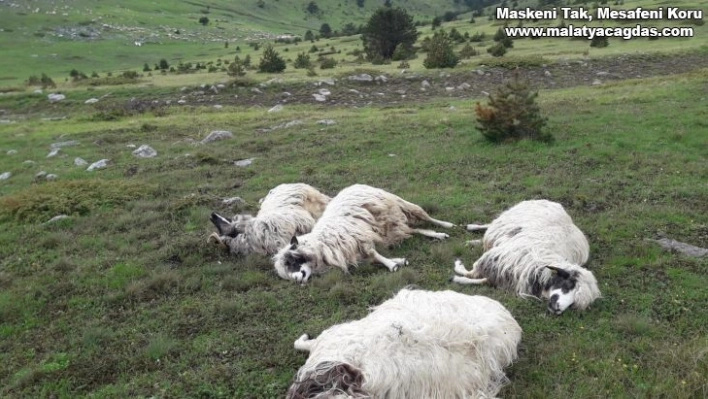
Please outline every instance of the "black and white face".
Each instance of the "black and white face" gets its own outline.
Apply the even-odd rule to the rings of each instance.
[[[312,274],[313,267],[311,258],[302,252],[298,247],[297,237],[293,237],[289,246],[281,250],[274,258],[274,264],[276,271],[281,278],[304,284],[308,281]]]
[[[559,315],[574,304],[576,295],[578,288],[577,281],[577,277],[563,269],[547,266],[547,267],[555,272],[553,279],[547,289],[544,291],[543,296],[549,300],[547,310],[555,315]]]
[[[219,232],[219,235],[222,236],[234,238],[245,232],[245,226],[253,217],[250,215],[236,215],[233,220],[213,212],[211,215],[210,219]]]

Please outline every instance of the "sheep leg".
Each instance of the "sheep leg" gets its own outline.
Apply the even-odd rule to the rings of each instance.
[[[465,228],[469,231],[484,231],[488,229],[490,225],[488,224],[481,225],[475,224],[468,224]]]
[[[404,266],[408,264],[407,260],[404,258],[393,258],[389,259],[381,255],[377,251],[373,250],[372,254],[375,260],[380,263],[387,267],[391,272],[397,271],[400,266]]]
[[[308,335],[307,334],[303,334],[302,336],[297,339],[294,343],[294,348],[297,350],[310,352],[315,341],[315,339],[310,340]]]
[[[431,217],[427,220],[430,222],[436,225],[446,228],[451,228],[455,226],[456,225],[450,222],[442,221]]]
[[[439,233],[431,230],[423,229],[413,229],[412,231],[415,233],[419,234],[436,239],[441,240],[448,238],[449,238],[449,235],[445,233]]]
[[[208,237],[207,242],[208,244],[212,244],[217,245],[221,248],[223,249],[227,249],[228,247],[223,240],[221,236],[220,236],[215,232]]]
[[[483,284],[487,282],[487,278],[471,278],[476,276],[476,272],[474,266],[471,271],[466,270],[465,266],[460,259],[456,259],[455,264],[454,270],[458,275],[452,277],[451,281],[456,283],[468,285],[469,284]]]

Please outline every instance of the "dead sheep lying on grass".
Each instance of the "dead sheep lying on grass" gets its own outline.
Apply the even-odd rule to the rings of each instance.
[[[332,326],[313,339],[304,334],[294,343],[295,349],[310,352],[307,361],[298,371],[287,394],[287,399],[368,398],[406,399],[413,398],[492,398],[508,381],[503,370],[517,358],[517,349],[523,330],[505,307],[496,301],[484,296],[471,296],[451,291],[434,292],[404,288],[393,298],[384,302],[362,319]]]
[[[273,258],[275,269],[279,276],[285,279],[306,283],[312,274],[321,274],[332,268],[338,268],[345,272],[362,260],[370,260],[383,264],[392,272],[408,262],[402,258],[389,259],[376,252],[376,245],[390,246],[398,243],[415,233],[438,239],[449,238],[447,234],[423,229],[411,228],[411,224],[417,221],[426,221],[447,228],[454,227],[452,223],[433,219],[420,207],[384,190],[370,186],[357,184],[344,189],[330,202],[322,216],[317,222],[310,233],[297,237],[293,236],[290,244],[282,248]]]
[[[311,186],[301,183],[282,184],[272,189],[266,197],[261,200],[260,210],[255,217],[247,214],[237,215],[230,219],[215,213],[211,213],[211,220],[219,232],[211,235],[208,241],[216,244],[236,255],[258,254],[263,255],[274,255],[281,248],[286,245],[292,237],[309,233],[325,209],[331,198]]]
[[[474,264],[471,271],[467,271],[459,258],[455,263],[455,272],[460,275],[453,277],[452,281],[462,284],[488,284],[523,295],[530,295],[548,300],[548,310],[557,316],[570,307],[582,310],[587,308],[593,301],[601,296],[596,279],[592,272],[582,267],[589,259],[589,245],[586,238],[560,204],[545,200],[534,200],[522,202],[507,210],[488,225],[467,225],[469,231],[487,230],[482,240],[470,241],[474,245],[482,244],[485,252]]]

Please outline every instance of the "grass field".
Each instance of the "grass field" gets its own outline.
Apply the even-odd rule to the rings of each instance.
[[[496,298],[508,307],[524,329],[519,361],[508,370],[511,380],[502,397],[587,397],[698,398],[708,395],[707,289],[706,262],[664,252],[644,239],[663,235],[700,246],[708,246],[708,138],[707,134],[708,76],[705,69],[683,75],[543,92],[539,99],[556,142],[549,145],[530,142],[499,146],[486,144],[474,127],[470,101],[437,100],[383,107],[343,108],[292,106],[272,115],[262,108],[171,108],[158,116],[148,113],[102,122],[84,108],[70,109],[66,120],[50,121],[34,118],[0,126],[0,171],[12,171],[13,177],[0,183],[0,337],[0,394],[4,397],[201,397],[280,398],[306,355],[292,350],[292,342],[303,333],[315,335],[332,324],[358,317],[410,282],[427,289],[449,289]],[[392,274],[377,266],[363,265],[348,277],[334,270],[303,288],[277,278],[266,257],[232,258],[206,245],[209,212],[256,211],[257,200],[280,182],[305,181],[331,194],[354,182],[379,186],[425,206],[435,217],[459,223],[485,221],[522,199],[547,198],[563,203],[592,243],[590,267],[598,278],[604,297],[585,312],[548,317],[543,304],[482,287],[462,287],[448,284],[454,257],[470,262],[480,253],[463,246],[473,235],[456,228],[445,243],[415,237],[383,253],[408,258],[412,265]],[[198,146],[190,143],[219,128],[234,131],[234,140]],[[112,166],[92,173],[73,165],[74,156],[91,161],[110,157]],[[133,157],[126,144],[151,144],[160,155],[145,161]],[[78,140],[79,146],[64,148],[58,157],[45,158],[53,141]],[[240,195],[249,204],[241,209],[225,209],[218,198]],[[299,118],[301,125],[260,134],[255,129]],[[40,170],[60,175],[54,183],[34,178]],[[235,167],[232,161],[255,157],[248,168]],[[71,217],[48,225],[42,224],[61,212]],[[315,125],[322,118],[335,119],[336,126]],[[3,98],[0,108],[17,101]]]
[[[256,96],[249,87],[225,88],[213,99],[197,85],[230,81],[225,72],[144,76],[136,84],[96,87],[64,81],[72,68],[101,73],[139,69],[167,57],[171,64],[234,58],[236,44],[257,63],[261,52],[248,47],[242,38],[261,32],[279,32],[301,27],[296,1],[282,0],[237,9],[249,13],[236,15],[232,2],[216,0],[206,15],[200,2],[176,2],[169,11],[157,12],[157,2],[96,2],[92,11],[118,25],[155,31],[189,18],[193,26],[182,31],[199,39],[132,46],[132,35],[93,42],[62,40],[48,34],[54,26],[93,26],[84,1],[58,2],[58,16],[1,6],[0,109],[0,173],[12,173],[0,187],[0,398],[280,398],[307,355],[293,350],[293,341],[304,333],[314,336],[333,324],[358,318],[408,284],[489,296],[505,304],[524,329],[518,361],[506,371],[511,382],[500,394],[501,398],[708,398],[708,261],[666,252],[647,239],[665,237],[708,248],[708,70],[701,62],[708,46],[708,26],[694,23],[695,38],[611,40],[609,48],[591,49],[586,42],[561,39],[519,40],[500,62],[483,52],[492,39],[476,45],[483,53],[452,70],[423,70],[424,54],[413,60],[408,74],[401,75],[396,63],[379,66],[357,62],[349,52],[362,46],[358,36],[316,41],[317,54],[335,47],[338,67],[309,78],[289,65],[284,74],[246,74],[254,84],[280,78]],[[418,236],[381,252],[386,256],[407,258],[411,264],[392,274],[381,266],[364,264],[347,276],[334,270],[303,287],[278,279],[267,257],[235,258],[207,244],[210,213],[257,212],[258,202],[272,187],[285,182],[306,182],[331,195],[356,182],[380,187],[425,207],[433,217],[461,224],[486,222],[522,199],[545,198],[562,203],[591,242],[589,265],[604,295],[586,311],[549,316],[543,303],[488,288],[449,284],[456,256],[470,266],[482,250],[465,247],[464,241],[481,237],[456,226],[442,243]],[[476,129],[473,108],[483,86],[447,94],[447,80],[487,84],[499,71],[489,67],[504,62],[533,68],[544,80],[543,69],[551,70],[559,88],[541,91],[538,100],[555,142],[490,145]],[[21,83],[29,74],[50,73],[68,99],[53,104]],[[465,15],[443,27],[491,36],[501,24],[480,17],[473,25]],[[345,77],[363,68],[392,77],[387,85],[353,86]],[[312,81],[337,76],[330,102],[315,103]],[[90,172],[73,164],[76,156],[90,162],[110,158],[109,168]],[[197,143],[213,130],[232,130],[233,139],[209,144]],[[291,59],[314,43],[275,45],[280,54]],[[129,146],[147,144],[159,151],[155,159],[138,159]],[[664,1],[626,1],[624,8],[668,6]],[[47,158],[52,142],[78,141]],[[221,198],[241,196],[247,203],[230,209]],[[697,1],[675,1],[671,6],[704,7]],[[419,90],[423,77],[434,85],[425,95]],[[217,36],[237,37],[227,50]],[[249,167],[236,167],[233,161],[255,158]],[[288,99],[281,112],[268,113],[269,108]],[[657,65],[667,65],[666,76],[654,76]],[[195,21],[208,14],[211,26],[202,27]],[[37,175],[40,171],[59,176],[54,182]],[[302,20],[302,27],[319,26],[320,20]],[[336,22],[359,17],[338,12]],[[302,124],[264,131],[298,119]],[[62,213],[70,217],[48,224],[48,220]],[[351,95],[350,87],[358,87],[365,98]],[[695,54],[690,67],[676,67]],[[416,13],[425,13],[422,2],[415,2]],[[583,67],[583,61],[612,60]],[[322,118],[335,120],[333,125],[317,124]],[[92,97],[101,99],[92,106],[83,102]],[[430,27],[422,27],[422,37],[431,35]],[[566,87],[573,76],[578,86]]]

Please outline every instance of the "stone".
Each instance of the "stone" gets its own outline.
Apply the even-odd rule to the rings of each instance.
[[[211,133],[200,142],[203,144],[232,138],[233,134],[229,131],[212,131]]]
[[[145,145],[142,145],[137,149],[132,152],[133,155],[139,158],[151,158],[157,156],[157,151],[148,145],[144,144]]]
[[[83,159],[79,157],[78,157],[74,159],[74,165],[77,166],[84,166],[88,164],[88,162]]]
[[[250,158],[246,159],[237,161],[234,162],[234,165],[240,167],[246,167],[252,164],[252,163],[255,158]]]
[[[95,162],[89,166],[86,170],[87,171],[92,171],[105,168],[109,165],[110,160],[108,159],[102,159],[96,162]]]
[[[280,112],[281,111],[284,109],[283,105],[279,104],[277,105],[276,105],[270,109],[269,108],[268,113]]]

